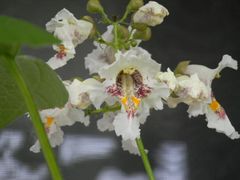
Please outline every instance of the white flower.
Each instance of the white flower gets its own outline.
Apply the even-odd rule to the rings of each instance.
[[[140,134],[140,128],[139,130],[140,123],[144,123],[146,118],[149,114],[149,108],[162,109],[163,107],[162,98],[166,99],[169,94],[169,89],[164,83],[159,83],[156,79],[156,74],[159,72],[161,65],[151,59],[151,55],[146,51],[139,47],[137,47],[123,53],[119,51],[115,56],[116,57],[116,61],[110,65],[105,67],[100,70],[99,75],[105,79],[104,84],[106,88],[107,93],[112,96],[117,98],[122,105],[122,111],[116,115],[113,124],[115,131],[118,136],[122,136],[123,140],[135,140]]]
[[[149,1],[146,5],[142,6],[135,14],[133,17],[133,21],[136,23],[142,23],[146,24],[150,26],[155,26],[162,23],[165,17],[165,16],[169,15],[169,13],[167,9],[165,7],[154,1]]]
[[[113,63],[115,60],[115,53],[114,49],[104,44],[100,44],[96,42],[94,43],[97,49],[95,49],[89,54],[85,57],[85,65],[86,69],[89,69],[90,73],[90,74],[97,73],[101,70],[100,69],[108,65]],[[112,30],[113,32],[113,26],[111,25],[107,27],[107,31],[102,35],[103,40],[104,40],[107,42],[111,42],[113,39]]]
[[[68,103],[67,103],[64,108],[60,109],[59,108],[51,109],[44,110],[40,112],[40,115],[50,142],[51,146],[55,147],[63,143],[63,137],[64,133],[61,129],[62,126],[70,126],[74,124],[76,122],[81,122],[85,124],[87,126],[89,123],[89,118],[85,116],[83,111],[76,109],[72,108],[72,106]],[[40,152],[40,145],[38,139],[35,144],[30,148],[30,151],[35,152],[35,153]]]
[[[102,103],[106,100],[107,96],[104,87],[102,83],[92,78],[90,78],[83,81],[82,82],[76,79],[72,82],[68,89],[70,98],[71,105],[72,104],[77,107],[86,107],[91,103],[98,109],[99,109]],[[87,95],[89,98],[89,99],[86,97]],[[85,96],[86,98],[82,97]]]
[[[75,18],[73,14],[66,9],[64,8],[56,14],[56,16],[49,21],[46,25],[46,29],[51,33],[54,33],[60,40],[64,41],[66,39],[62,39],[61,36],[61,32],[57,32],[57,29],[60,28],[64,27],[69,30],[67,31],[69,35],[74,46],[76,46],[86,40],[91,32],[93,26],[92,23],[89,22],[84,20],[79,20]]]
[[[168,67],[167,72],[159,72],[157,75],[157,79],[158,77],[159,81],[166,83],[171,90],[174,91],[174,90],[177,86],[177,82],[178,83],[176,78],[173,72],[172,72]]]
[[[185,73],[191,76],[191,77],[195,76],[195,80],[193,78],[191,82],[184,81],[179,83],[181,87],[176,93],[180,97],[176,98],[169,98],[168,103],[172,106],[174,106],[181,102],[183,102],[189,105],[188,113],[190,117],[192,116],[196,116],[204,114],[206,115],[206,120],[208,123],[207,127],[215,129],[218,132],[224,133],[232,139],[240,138],[240,136],[237,131],[235,131],[228,118],[224,109],[218,102],[214,96],[211,86],[212,82],[226,66],[236,70],[237,68],[237,61],[232,59],[230,55],[224,55],[221,61],[216,69],[211,69],[207,67],[200,65],[189,65],[187,68]],[[185,91],[182,90],[186,88],[185,93],[180,93]],[[203,82],[206,87],[204,89]],[[189,96],[193,98],[189,100]],[[198,82],[200,78],[201,82]]]
[[[54,45],[53,47],[58,53],[52,58],[48,61],[48,64],[54,69],[56,69],[63,66],[67,63],[67,61],[73,58],[74,58],[75,52],[75,47],[79,44],[86,40],[91,32],[93,26],[92,23],[83,20],[79,20],[74,17],[72,13],[65,9],[63,9],[53,18],[46,25],[47,31],[54,33],[54,37],[55,36],[62,41],[60,45]]]

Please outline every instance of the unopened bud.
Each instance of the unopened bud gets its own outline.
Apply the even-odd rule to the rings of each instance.
[[[140,7],[144,5],[144,4],[143,0],[130,0],[129,5],[128,3],[127,10],[130,12],[136,12]]]
[[[102,5],[101,5],[99,0],[89,0],[87,4],[87,11],[91,13],[100,13],[100,15],[103,11],[103,9]]]
[[[143,31],[141,31],[137,30],[134,34],[134,36],[133,34],[134,39],[139,39],[145,41],[149,40],[151,37],[151,30],[149,27],[147,28]]]
[[[127,28],[123,26],[119,25],[118,28],[118,37],[123,40],[124,40],[128,39],[129,35],[129,32]]]
[[[141,23],[134,23],[130,26],[132,26],[132,28],[142,31],[146,30],[147,27],[149,27],[145,24]]]

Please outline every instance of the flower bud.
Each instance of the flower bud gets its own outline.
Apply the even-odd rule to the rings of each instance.
[[[117,29],[118,29],[118,35],[120,39],[124,40],[128,39],[129,35],[129,32],[127,28],[123,26],[119,25]]]
[[[140,8],[134,15],[133,18],[134,23],[141,23],[145,24],[149,26],[155,26],[162,23],[164,19],[165,16],[169,15],[169,13],[167,9],[163,6],[154,1],[148,1],[150,2]]]
[[[142,31],[146,30],[147,27],[149,27],[145,24],[141,23],[134,23],[131,25],[133,29],[136,29]]]
[[[129,5],[128,3],[127,10],[130,12],[135,12],[142,6],[143,6],[144,3],[143,0],[130,0]]]
[[[149,40],[151,37],[151,30],[149,27],[147,28],[143,31],[136,30],[136,31],[133,36],[134,39],[139,39],[145,41]]]
[[[100,13],[100,15],[103,11],[103,8],[99,1],[100,0],[89,0],[87,4],[87,11],[91,13]]]

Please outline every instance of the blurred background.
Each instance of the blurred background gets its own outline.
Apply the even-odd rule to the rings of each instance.
[[[162,111],[153,111],[147,122],[142,128],[142,137],[146,147],[149,151],[150,158],[157,180],[219,180],[240,179],[240,140],[231,140],[223,134],[216,133],[215,130],[206,128],[205,116],[189,119],[186,111],[188,106],[181,105],[174,109],[166,108]],[[162,64],[162,70],[166,70],[169,66],[172,70],[180,60],[190,60],[194,63],[205,65],[212,68],[216,67],[223,54],[230,54],[235,59],[240,59],[240,25],[239,21],[240,15],[240,0],[203,0],[199,1],[183,0],[162,0],[158,3],[163,5],[169,10],[170,14],[161,25],[153,28],[153,36],[151,40],[140,44],[151,53],[153,58]],[[99,117],[93,117],[90,127],[85,127],[80,123],[73,126],[64,128],[65,134],[64,144],[55,150],[66,180],[113,180],[147,180],[140,157],[129,154],[121,149],[120,139],[113,133],[106,132],[102,133],[97,130],[96,121]],[[0,130],[0,180],[46,180],[50,179],[42,154],[36,154],[29,152],[29,147],[36,141],[31,122],[25,117],[21,117],[7,128]],[[85,8],[87,0],[1,0],[0,15],[7,15],[27,20],[44,28],[46,23],[60,10],[65,7],[78,18],[87,14]],[[239,106],[240,98],[240,72],[229,69],[225,69],[222,73],[222,77],[214,81],[213,88],[216,97],[225,109],[234,127],[240,132]],[[84,57],[91,52],[93,47],[92,42],[88,40],[77,48],[77,56],[64,67],[57,71],[63,79],[68,79],[74,76],[88,77],[88,71],[84,69]],[[119,15],[123,13],[128,0],[101,0],[106,10],[109,15]],[[36,50],[25,47],[23,51],[28,54],[40,57],[46,61],[55,54],[50,46]]]

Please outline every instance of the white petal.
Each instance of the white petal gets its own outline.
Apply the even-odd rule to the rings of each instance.
[[[217,132],[223,133],[232,139],[236,139],[240,138],[240,136],[238,132],[236,131],[235,130],[226,114],[224,119],[220,118],[217,114],[215,114],[209,107],[208,110],[206,114],[206,121],[209,123],[207,124],[208,128],[211,128],[216,129]]]
[[[69,90],[70,100],[72,104],[77,106],[80,103],[78,98],[81,93],[88,93],[90,99],[94,106],[98,109],[99,109],[101,105],[105,100],[107,97],[107,95],[104,88],[102,83],[92,78],[89,78],[82,82],[76,79],[73,82],[69,87]]]
[[[70,23],[76,23],[77,21],[77,20],[73,15],[71,12],[64,8],[65,9],[63,9],[57,13],[55,17],[50,20],[46,25],[46,28],[48,32],[53,32],[55,31],[57,27],[62,27],[64,25],[68,25]]]
[[[146,81],[149,79],[155,78],[156,74],[160,71],[161,65],[156,62],[157,61],[152,60],[151,55],[145,50],[139,47],[135,47],[123,53],[119,51],[115,56],[116,60],[115,62],[108,66],[101,69],[99,73],[100,76],[108,81],[115,81],[118,74],[123,70],[127,68],[133,68],[139,71],[140,73]]]
[[[72,41],[75,47],[76,46],[79,44],[80,44],[86,40],[90,34],[93,26],[93,24],[84,20],[78,20],[76,25],[72,26],[71,25],[72,31],[71,35],[72,37]]]
[[[109,113],[104,113],[102,118],[97,121],[97,126],[99,130],[103,132],[104,131],[112,131],[114,130],[113,121],[116,115],[116,113],[108,112]]]
[[[206,104],[201,102],[198,102],[190,104],[188,109],[187,111],[189,115],[189,117],[195,117],[199,115],[202,115],[206,113]]]
[[[211,69],[205,66],[201,65],[189,65],[186,70],[186,74],[187,74],[191,75],[196,73],[201,81],[203,81],[207,86],[211,87],[212,80],[217,76],[217,74],[221,72],[221,70],[227,67],[237,70],[238,66],[238,64],[236,60],[232,59],[232,57],[228,55],[224,55],[222,59],[218,65],[219,66],[215,69]]]
[[[109,65],[115,61],[114,53],[115,53],[113,49],[104,45],[100,46],[100,45],[89,54],[85,58],[85,67],[90,70],[90,74],[97,73],[103,68]]]
[[[154,1],[149,1],[146,5],[142,6],[134,15],[133,17],[133,21],[136,23],[142,23],[146,24],[150,26],[155,26],[162,23],[165,16],[169,15],[169,13],[167,9],[165,7]]]
[[[172,72],[168,67],[167,72],[159,72],[157,76],[157,77],[161,83],[162,82],[163,82],[167,84],[169,88],[173,91],[177,86],[177,80],[173,72]]]
[[[122,147],[124,151],[128,151],[132,154],[141,156],[140,155],[140,152],[139,151],[135,140],[122,140]]]
[[[51,133],[50,135],[49,133],[49,140],[52,147],[55,147],[61,145],[63,142],[63,136],[64,134],[60,127],[56,127],[56,131]]]
[[[231,69],[237,70],[238,68],[238,62],[235,60],[229,55],[223,55],[222,59],[218,65],[217,70],[219,74],[222,70],[223,69],[226,67],[233,68]]]
[[[124,113],[120,112],[115,118],[113,123],[115,131],[117,136],[122,136],[123,140],[134,140],[140,136],[140,130],[139,128],[140,124],[137,118],[129,119],[127,113],[123,112]]]
[[[39,153],[40,151],[40,145],[38,140],[37,140],[34,145],[30,147],[30,151],[31,151],[35,153]]]
[[[143,100],[144,104],[148,106],[150,108],[148,109],[153,108],[157,110],[159,110],[163,109],[163,104],[162,99],[164,99],[166,100],[170,94],[170,91],[166,84],[160,83],[154,83],[154,86],[153,86],[150,94],[145,98],[143,98]]]
[[[70,118],[73,123],[77,122],[81,122],[82,123],[86,126],[89,126],[90,123],[89,116],[85,116],[85,115],[84,111],[80,110],[81,109],[71,108],[68,113],[69,120]]]

